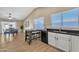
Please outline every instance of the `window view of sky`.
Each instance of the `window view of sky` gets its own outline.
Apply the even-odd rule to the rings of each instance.
[[[74,9],[67,11],[63,12],[63,18],[65,19],[74,18],[78,17],[79,10],[78,12],[79,9],[77,8],[75,9]]]
[[[34,25],[35,29],[44,29],[44,18],[42,17],[40,17],[34,20]]]
[[[63,25],[61,26],[68,27],[78,27],[79,26],[78,23],[78,19],[79,9],[77,8],[70,10],[63,12],[64,13],[53,14],[51,17],[51,22],[53,27],[57,25],[60,25],[61,23],[61,14],[63,15]]]
[[[55,14],[51,16],[51,20],[52,26],[59,26],[61,23],[61,13],[57,13],[59,14]]]
[[[53,21],[51,22],[56,23],[62,22],[61,21],[61,13],[57,13],[59,14],[55,14],[51,16],[51,17]]]
[[[79,9],[77,8],[75,9],[73,9],[63,13],[63,26],[67,26],[68,28],[68,26],[77,27],[78,25],[78,17]],[[70,21],[65,21],[68,20]],[[73,20],[74,20],[74,21],[73,22]]]

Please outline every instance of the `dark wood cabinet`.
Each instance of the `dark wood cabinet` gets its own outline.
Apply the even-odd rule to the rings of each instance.
[[[39,34],[39,37],[36,36],[35,40],[36,39],[40,38],[41,41],[47,44],[48,44],[48,32],[47,31],[39,30],[33,30],[29,31],[25,31],[25,41],[29,40],[30,43],[33,39],[32,37],[36,34]],[[41,36],[40,37],[40,35],[41,35]]]
[[[41,41],[47,44],[48,44],[48,32],[46,31],[41,31]]]
[[[31,34],[32,36],[31,31],[25,31],[25,42],[26,40],[29,45],[30,45],[32,41],[31,36]]]

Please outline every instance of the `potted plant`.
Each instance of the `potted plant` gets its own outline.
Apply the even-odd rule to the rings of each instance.
[[[24,29],[24,26],[22,25],[20,27],[22,33]]]

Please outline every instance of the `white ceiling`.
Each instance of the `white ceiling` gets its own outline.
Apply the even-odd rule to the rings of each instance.
[[[0,20],[3,19],[7,20],[9,16],[9,13],[12,13],[12,18],[15,20],[23,20],[36,8],[32,7],[0,7]]]

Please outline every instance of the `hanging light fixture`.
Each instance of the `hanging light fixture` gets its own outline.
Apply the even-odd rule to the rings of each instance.
[[[12,18],[12,13],[9,13],[9,15],[8,19],[11,20]]]

